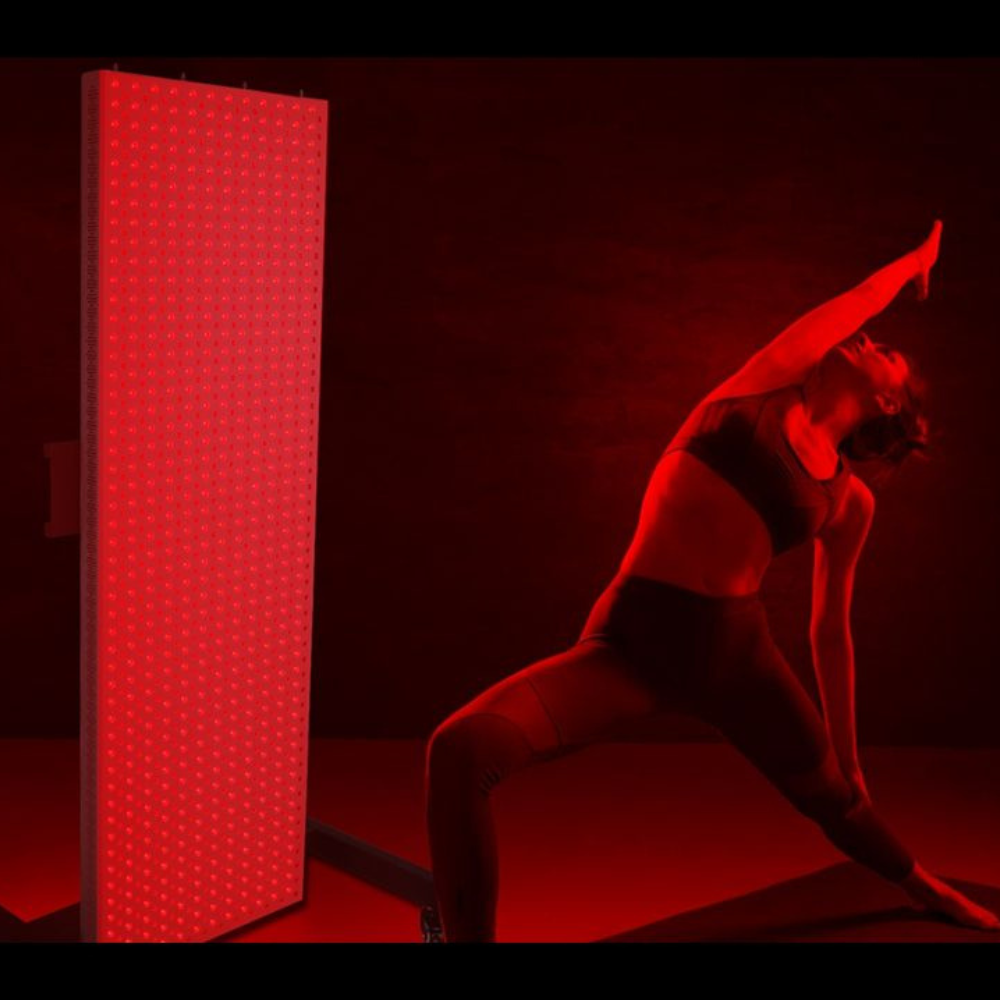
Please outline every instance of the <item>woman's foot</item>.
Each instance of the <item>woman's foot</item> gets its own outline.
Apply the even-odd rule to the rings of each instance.
[[[421,908],[420,917],[421,930],[423,937],[424,943],[444,943],[443,929],[436,908],[429,904]]]
[[[910,896],[914,908],[920,911],[929,911],[946,915],[962,925],[989,931],[1000,931],[1000,919],[996,914],[974,902],[956,890],[917,865],[913,872],[900,885]]]

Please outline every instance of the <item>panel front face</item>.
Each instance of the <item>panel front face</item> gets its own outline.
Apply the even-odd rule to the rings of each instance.
[[[82,931],[85,941],[198,941],[212,938],[302,899],[303,890],[327,132],[326,101],[100,70],[83,78],[83,386],[82,733]]]

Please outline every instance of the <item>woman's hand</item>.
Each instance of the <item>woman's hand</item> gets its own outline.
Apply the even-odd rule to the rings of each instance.
[[[1000,932],[1000,918],[993,911],[978,904],[957,890],[925,870],[918,862],[911,873],[898,884],[909,896],[914,909],[924,912],[929,911],[942,914],[962,925],[992,932]]]
[[[845,777],[851,787],[860,798],[865,800],[870,805],[871,803],[871,797],[866,785],[864,777],[859,764],[857,761],[852,761],[842,768]]]
[[[914,278],[917,288],[917,298],[921,301],[928,299],[930,271],[936,262],[938,257],[942,227],[942,220],[935,220],[930,235],[914,252],[917,264],[917,273]]]

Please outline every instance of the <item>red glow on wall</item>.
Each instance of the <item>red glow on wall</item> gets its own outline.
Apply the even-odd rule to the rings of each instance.
[[[204,941],[303,899],[303,888],[328,108],[326,101],[101,70],[83,77],[83,510],[81,702],[82,935],[86,941]]]

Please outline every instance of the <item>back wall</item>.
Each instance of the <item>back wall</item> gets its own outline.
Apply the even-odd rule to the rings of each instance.
[[[932,383],[931,417],[944,436],[935,462],[908,466],[883,496],[858,570],[853,614],[860,742],[998,746],[1000,682],[993,654],[997,480],[986,411],[1000,350],[995,332],[995,248],[1000,238],[997,59],[340,59],[125,59],[121,70],[324,97],[330,101],[330,154],[320,442],[312,723],[314,736],[425,737],[443,717],[490,683],[571,643],[632,537],[645,484],[664,445],[695,402],[787,324],[916,244],[939,216],[946,227],[927,303],[907,293],[869,327],[875,336],[913,354]],[[0,582],[0,621],[6,652],[0,735],[73,736],[78,726],[78,539],[45,539],[47,473],[42,444],[79,437],[79,77],[99,60],[0,60],[0,83],[19,100],[8,103],[0,183],[4,370],[2,459],[8,487],[0,494],[5,571]],[[778,557],[763,584],[774,635],[814,694],[807,635],[811,546]],[[628,728],[621,738],[711,737],[701,726],[665,715]]]

